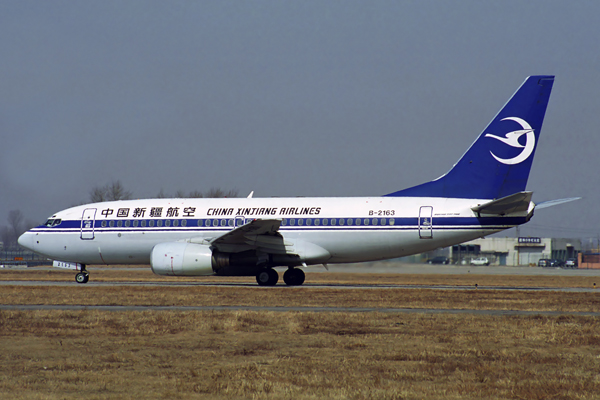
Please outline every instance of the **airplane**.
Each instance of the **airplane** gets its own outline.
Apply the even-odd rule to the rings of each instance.
[[[102,202],[73,207],[56,213],[43,224],[24,233],[18,240],[20,245],[55,261],[52,265],[77,271],[75,282],[87,283],[90,277],[85,265],[110,264],[149,264],[154,274],[172,276],[254,276],[260,286],[275,286],[280,276],[274,267],[288,267],[282,278],[287,285],[295,286],[304,284],[305,274],[301,268],[310,265],[376,261],[412,255],[486,236],[528,222],[536,209],[571,201],[577,198],[556,200],[536,205],[532,200],[533,192],[525,190],[554,80],[554,75],[529,76],[454,166],[438,179],[381,196],[340,198],[253,198],[252,193],[246,198],[146,199]]]

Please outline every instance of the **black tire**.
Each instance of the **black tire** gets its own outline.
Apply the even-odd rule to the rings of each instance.
[[[261,286],[275,286],[278,281],[279,277],[278,272],[271,268],[264,268],[256,275],[256,279],[257,283]]]
[[[285,283],[290,286],[298,286],[303,284],[305,280],[305,273],[300,269],[294,268],[290,268],[284,273],[283,278]]]
[[[75,280],[76,282],[82,284],[87,283],[89,279],[89,278],[88,274],[81,272],[77,274],[76,273]]]

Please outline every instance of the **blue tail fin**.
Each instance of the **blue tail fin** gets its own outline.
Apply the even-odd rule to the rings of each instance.
[[[389,196],[416,197],[435,197],[497,199],[525,190],[526,185],[540,134],[543,121],[555,76],[530,76],[526,80],[461,158],[448,173],[436,180],[386,195]]]

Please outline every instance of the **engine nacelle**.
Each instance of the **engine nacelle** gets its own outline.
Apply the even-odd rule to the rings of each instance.
[[[179,242],[172,242],[168,243],[161,243],[155,246],[151,252],[150,261],[152,271],[158,275],[181,276],[195,276],[212,275],[215,273],[213,269],[213,253],[209,246],[191,243]]]

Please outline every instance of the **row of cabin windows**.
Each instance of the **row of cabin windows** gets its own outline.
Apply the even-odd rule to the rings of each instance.
[[[370,226],[368,225],[376,226],[395,225],[395,218],[309,218],[287,219],[282,220],[282,226]],[[102,227],[131,227],[129,226],[138,227],[138,226],[145,227],[170,227],[187,226],[188,220],[115,220],[105,221],[100,222]],[[211,227],[234,227],[234,219],[209,219],[203,220],[201,219],[197,221],[198,226]],[[248,223],[252,220],[247,218],[244,222]]]
[[[175,227],[181,226],[183,227],[187,226],[187,220],[132,220],[134,221],[126,220],[121,220],[113,221],[115,220],[105,221],[100,222],[102,227],[115,227],[113,226],[122,227],[131,227],[129,226],[138,227],[138,226],[145,227],[147,226],[152,227],[156,226],[161,228],[164,224],[165,227],[170,227],[171,225]]]

